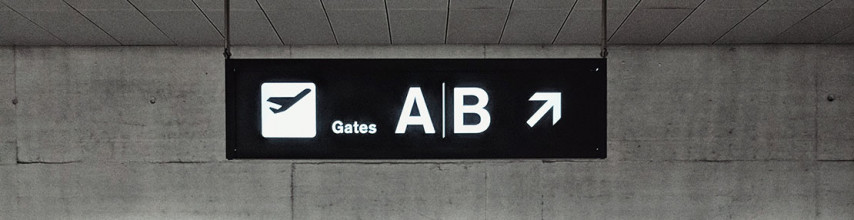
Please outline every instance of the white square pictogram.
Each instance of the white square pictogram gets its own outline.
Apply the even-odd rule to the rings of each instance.
[[[306,82],[276,82],[274,83],[263,83],[261,86],[261,133],[264,138],[312,138],[316,136],[316,87],[314,83]]]

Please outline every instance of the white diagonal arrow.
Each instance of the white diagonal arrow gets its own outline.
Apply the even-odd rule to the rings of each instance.
[[[549,109],[553,109],[552,122],[553,125],[556,124],[561,117],[561,92],[536,92],[528,101],[547,101],[527,120],[527,124],[532,127],[547,113]]]

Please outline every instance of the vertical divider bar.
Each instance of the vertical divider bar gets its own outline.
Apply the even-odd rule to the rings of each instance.
[[[445,136],[446,128],[446,105],[445,101],[446,97],[445,91],[446,87],[444,81],[442,84],[442,138],[444,139],[446,135]]]

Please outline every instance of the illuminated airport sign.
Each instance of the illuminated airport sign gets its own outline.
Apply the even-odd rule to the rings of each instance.
[[[226,152],[228,159],[490,159],[513,158],[519,159],[606,158],[606,61],[602,59],[228,59],[226,63]]]

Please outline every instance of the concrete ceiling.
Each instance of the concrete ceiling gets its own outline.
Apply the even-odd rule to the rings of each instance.
[[[600,38],[601,0],[231,0],[233,45],[374,44],[598,44]],[[731,44],[764,43],[854,43],[854,0],[609,0],[607,20],[609,44]],[[223,19],[223,0],[0,0],[0,45],[222,45],[224,32]]]

